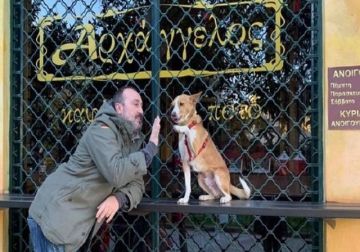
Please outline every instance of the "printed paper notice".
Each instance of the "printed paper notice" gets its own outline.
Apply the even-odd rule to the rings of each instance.
[[[352,66],[348,67],[336,67],[328,69],[328,126],[330,130],[351,130],[360,129],[360,66]]]

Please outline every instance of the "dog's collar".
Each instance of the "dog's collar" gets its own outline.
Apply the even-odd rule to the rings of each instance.
[[[209,136],[207,136],[199,150],[197,154],[195,152],[195,156],[193,156],[191,151],[189,145],[187,138],[187,135],[185,135],[185,137],[184,142],[188,153],[189,159],[189,161],[193,161],[202,151],[203,150],[204,150],[208,142],[209,138]]]
[[[196,121],[192,121],[188,126],[189,129],[193,128],[197,123]]]

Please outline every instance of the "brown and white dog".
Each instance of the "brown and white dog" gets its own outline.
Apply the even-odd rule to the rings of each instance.
[[[207,194],[199,196],[199,200],[211,200],[220,198],[220,203],[226,203],[232,200],[231,193],[241,199],[249,199],[251,190],[244,180],[240,178],[240,183],[244,189],[240,189],[231,184],[230,178],[230,174],[225,162],[211,138],[208,132],[203,126],[201,117],[197,114],[196,105],[202,92],[192,95],[187,95],[183,94],[176,97],[172,103],[173,108],[171,113],[171,117],[174,123],[174,130],[179,133],[179,148],[185,180],[185,193],[184,197],[178,200],[179,205],[188,203],[191,191],[191,168],[198,173],[198,181],[199,185]]]

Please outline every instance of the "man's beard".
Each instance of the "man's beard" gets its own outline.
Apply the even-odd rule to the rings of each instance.
[[[134,127],[134,135],[136,135],[140,134],[142,128],[143,122],[143,116],[142,114],[138,114],[135,118],[133,122],[132,123]]]
[[[132,130],[133,128],[132,135],[135,136],[135,137],[139,135],[142,129],[144,115],[140,113],[136,115],[136,116],[132,118],[127,114],[126,113],[124,114],[119,114],[120,118],[121,117],[132,125]]]

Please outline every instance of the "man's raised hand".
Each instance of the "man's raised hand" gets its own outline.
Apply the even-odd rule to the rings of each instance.
[[[160,125],[160,120],[159,116],[157,116],[154,121],[152,128],[152,132],[151,133],[150,138],[149,140],[155,144],[157,147],[159,140],[159,134],[161,126]]]

